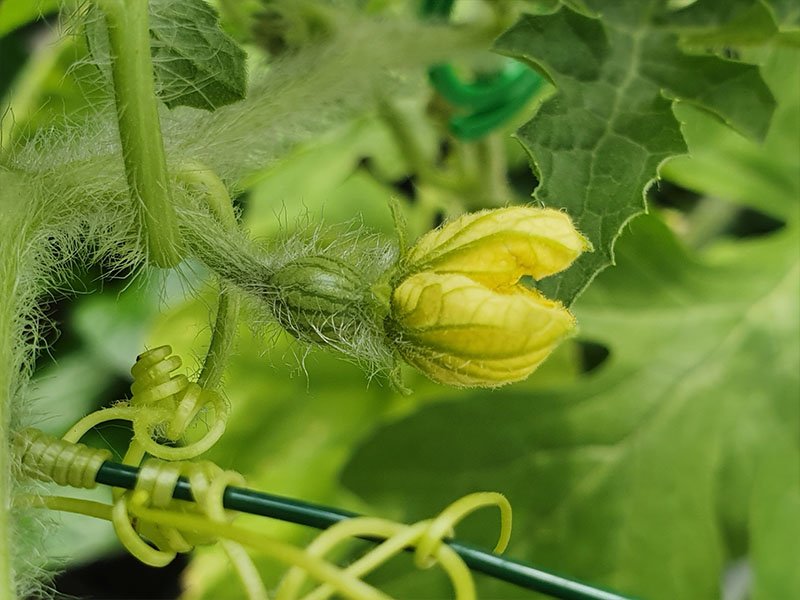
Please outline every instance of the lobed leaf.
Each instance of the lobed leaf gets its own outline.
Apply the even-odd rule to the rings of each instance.
[[[676,157],[665,164],[661,174],[666,178],[686,188],[711,197],[724,198],[750,207],[782,220],[800,220],[800,155],[797,151],[797,141],[800,137],[800,49],[779,48],[764,56],[764,75],[779,102],[773,118],[773,124],[763,143],[757,143],[742,136],[721,124],[706,113],[691,106],[681,104],[676,107],[676,114],[684,124],[683,129],[690,151],[689,155]]]
[[[181,105],[210,110],[244,99],[246,91],[246,55],[242,48],[220,28],[216,11],[205,0],[151,0],[150,28],[151,44],[158,94],[170,108]]]
[[[247,84],[246,55],[243,49],[221,29],[215,9],[203,0],[151,0],[149,15],[151,49],[157,94],[168,107],[189,106],[210,111],[241,100],[245,97]],[[99,9],[90,7],[85,29],[88,45],[93,58],[110,82],[111,76],[108,38]]]
[[[546,73],[559,91],[542,105],[535,116],[519,130],[518,136],[541,180],[534,197],[545,205],[566,209],[595,247],[595,253],[582,256],[571,269],[542,283],[542,290],[549,296],[570,304],[601,269],[613,263],[613,245],[625,222],[645,210],[644,191],[658,175],[659,165],[668,157],[684,153],[686,149],[677,121],[672,113],[672,102],[678,98],[712,113],[737,130],[758,140],[765,135],[775,103],[756,67],[711,56],[686,55],[678,46],[679,37],[656,24],[659,1],[613,4],[586,1],[581,13],[566,7],[551,15],[524,16],[495,42],[495,50],[525,61]]]

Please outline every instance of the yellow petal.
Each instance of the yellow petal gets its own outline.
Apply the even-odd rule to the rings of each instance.
[[[409,252],[406,258],[406,268],[409,273],[428,271],[439,273],[460,273],[491,287],[509,286],[518,282],[523,275],[530,275],[537,279],[565,270],[585,250],[590,249],[590,244],[574,227],[568,215],[557,210],[524,206],[515,206],[501,209],[486,210],[468,214],[424,235]]]
[[[392,330],[400,337],[398,348],[403,357],[434,380],[453,385],[492,387],[526,378],[574,327],[574,318],[563,306],[521,286],[493,290],[465,276],[423,272],[406,278],[395,290],[392,299]]]

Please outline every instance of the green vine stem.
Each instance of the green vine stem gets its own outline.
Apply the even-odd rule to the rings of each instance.
[[[11,423],[10,412],[12,399],[15,391],[15,380],[13,371],[17,364],[14,348],[17,333],[14,321],[15,312],[13,302],[9,302],[6,307],[0,309],[0,597],[12,599],[16,597],[11,551],[12,527],[10,509],[12,498],[12,486],[10,452],[11,442],[10,437]],[[9,256],[2,260],[4,268],[0,269],[0,283],[3,287],[0,293],[2,298],[15,298],[14,289],[16,282],[15,272],[16,263]]]
[[[240,299],[237,291],[220,278],[219,282],[220,290],[215,322],[209,347],[197,382],[201,387],[213,390],[219,386],[235,337],[240,308]],[[198,163],[189,163],[178,174],[178,178],[183,182],[205,193],[206,200],[213,214],[226,230],[234,231],[237,226],[236,218],[227,189],[217,175],[210,168]]]
[[[203,388],[213,390],[219,386],[235,338],[240,304],[236,290],[227,290],[226,282],[220,281],[221,290],[219,296],[216,318],[212,333],[211,341],[197,383]]]
[[[112,61],[112,70],[119,132],[128,184],[132,197],[138,201],[147,240],[149,257],[156,266],[171,267],[180,262],[181,256],[177,219],[171,197],[156,97],[148,25],[148,3],[140,0],[129,2],[122,0],[96,0],[97,5],[105,15]]]
[[[22,550],[18,547],[20,542],[25,542],[26,524],[22,523],[12,508],[14,496],[19,489],[12,449],[12,431],[19,425],[20,413],[19,404],[15,403],[30,369],[30,358],[36,348],[38,340],[36,331],[31,326],[30,306],[34,304],[34,292],[31,283],[32,262],[36,261],[36,253],[30,249],[36,246],[35,230],[39,222],[35,219],[30,219],[25,204],[0,201],[0,212],[3,216],[0,240],[0,310],[0,598],[12,600],[16,598],[18,586],[25,585],[24,576],[18,571],[24,568],[20,560]],[[8,190],[13,194],[24,192],[24,186],[17,184],[0,169],[0,190]]]

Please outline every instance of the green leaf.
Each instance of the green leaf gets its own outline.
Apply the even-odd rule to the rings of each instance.
[[[645,210],[644,190],[657,176],[658,167],[666,158],[685,152],[685,146],[671,108],[673,99],[680,99],[704,109],[750,137],[763,138],[775,103],[754,66],[726,61],[714,56],[690,56],[679,50],[677,36],[653,23],[657,2],[613,3],[586,2],[588,9],[602,14],[602,19],[589,17],[564,7],[557,14],[524,17],[496,41],[494,50],[524,60],[547,74],[559,91],[542,105],[535,116],[518,131],[518,138],[531,156],[531,160],[541,180],[534,197],[544,204],[566,209],[575,219],[579,228],[594,243],[595,253],[583,255],[569,271],[543,282],[542,289],[549,295],[570,304],[600,270],[613,263],[613,244],[625,222]]]
[[[780,44],[797,45],[797,32],[792,30],[796,25],[796,20],[800,13],[795,2],[759,0],[703,0],[691,4],[678,10],[664,11],[661,24],[665,25],[682,35],[682,39],[689,45],[699,47],[735,45],[739,46],[758,45],[774,42]]]
[[[800,24],[800,5],[794,0],[765,0],[776,16],[777,21],[784,27],[789,28],[797,28]]]
[[[662,169],[662,175],[673,182],[707,196],[722,198],[750,206],[780,219],[793,220],[800,218],[800,154],[797,149],[800,132],[800,49],[773,49],[765,58],[763,74],[779,102],[771,128],[764,142],[760,144],[747,139],[719,123],[707,114],[690,106],[681,104],[676,107],[676,114],[683,124],[682,129],[689,146],[690,155],[677,157],[669,161]]]
[[[150,30],[151,34],[151,50],[154,64],[158,94],[169,108],[182,105],[211,110],[243,99],[246,92],[246,53],[219,27],[217,11],[203,0],[151,0]]]
[[[246,93],[246,55],[243,49],[219,27],[217,11],[204,0],[151,0],[149,7],[150,46],[158,95],[170,109],[182,105],[211,111],[243,99]],[[106,77],[110,80],[108,37],[100,11],[92,8],[86,21],[86,37],[92,56]]]
[[[47,420],[39,425],[39,428],[49,434],[61,436],[77,421],[90,412],[97,409],[114,377],[114,373],[104,364],[99,364],[93,354],[82,349],[71,353],[39,370],[33,380],[31,395],[33,412],[48,416]]]
[[[387,130],[375,118],[361,118],[310,144],[298,147],[279,163],[271,166],[261,175],[254,177],[248,203],[248,229],[254,237],[270,238],[298,227],[303,223],[329,222],[340,223],[352,220],[356,213],[366,226],[391,234],[392,228],[388,200],[397,191],[381,186],[373,179],[369,190],[354,190],[355,185],[363,188],[366,171],[358,168],[359,162],[366,157],[371,161],[378,157],[390,161],[399,172],[393,174],[397,178],[406,174],[406,168]]]
[[[107,291],[89,296],[76,302],[72,314],[72,326],[81,338],[86,347],[86,351],[95,367],[108,373],[128,377],[132,363],[131,359],[142,352],[146,333],[158,314],[159,302],[164,296],[164,273],[157,272],[149,276],[149,282],[141,278],[134,281],[122,292]]]
[[[731,459],[745,453],[758,466],[766,445],[777,433],[797,440],[800,347],[798,233],[792,228],[766,238],[720,246],[703,260],[686,255],[668,230],[653,217],[639,217],[620,240],[617,268],[604,272],[575,306],[583,337],[607,345],[611,355],[603,365],[577,383],[538,393],[518,392],[512,387],[498,392],[476,394],[459,404],[435,405],[374,433],[344,471],[344,483],[368,501],[402,508],[408,520],[428,516],[461,495],[481,488],[505,492],[515,509],[515,531],[509,553],[565,575],[647,599],[717,598],[723,563],[737,550],[726,542],[727,533],[744,527],[758,468]],[[778,569],[756,571],[755,578],[777,585]],[[772,488],[787,491],[794,483],[783,474]],[[491,584],[483,590],[483,597],[499,597]],[[466,528],[457,534],[468,539],[475,529]]]
[[[800,448],[798,444],[800,433],[795,432],[795,437],[777,436],[762,461],[761,470],[753,492],[751,525],[752,533],[752,563],[755,574],[752,597],[756,600],[768,600],[778,598],[800,598],[800,571],[797,567],[797,560],[800,555],[800,475]]]

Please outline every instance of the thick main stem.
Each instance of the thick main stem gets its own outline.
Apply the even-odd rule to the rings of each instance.
[[[112,62],[112,70],[119,130],[127,179],[132,197],[140,203],[142,219],[147,239],[149,257],[156,266],[171,267],[181,261],[181,255],[176,213],[172,202],[167,173],[164,145],[161,132],[150,48],[148,21],[148,3],[144,0],[96,0],[106,18]]]
[[[11,506],[12,502],[10,453],[11,449],[10,430],[11,422],[10,415],[11,405],[15,384],[13,371],[18,368],[14,353],[14,342],[16,334],[13,321],[14,315],[13,311],[14,285],[16,278],[15,273],[9,272],[10,260],[6,259],[4,266],[0,271],[1,298],[10,300],[6,306],[0,309],[0,598],[16,599],[11,548],[12,539]]]
[[[29,242],[24,225],[26,221],[24,212],[11,204],[5,204],[0,197],[0,212],[4,217],[3,225],[0,229],[0,298],[0,598],[12,600],[16,597],[19,576],[15,571],[15,556],[14,541],[16,528],[11,514],[14,496],[11,429],[14,424],[14,402],[20,383],[23,370],[21,364],[20,345],[21,328],[20,309],[28,304],[29,300],[26,286],[21,277],[24,262],[21,251]],[[9,181],[0,178],[0,188]]]

